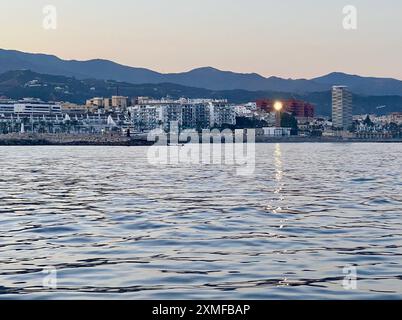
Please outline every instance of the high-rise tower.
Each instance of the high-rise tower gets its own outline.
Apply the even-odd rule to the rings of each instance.
[[[353,122],[352,103],[352,93],[348,89],[348,87],[344,86],[334,86],[332,89],[332,113],[333,127],[344,130],[349,130],[352,126]]]

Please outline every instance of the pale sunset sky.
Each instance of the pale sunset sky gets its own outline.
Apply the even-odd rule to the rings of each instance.
[[[371,76],[402,78],[402,0],[181,0],[0,0],[0,48],[56,55],[64,59],[86,60],[96,58],[108,59],[127,65],[147,68],[161,72],[180,72],[203,66],[211,66],[219,69],[240,72],[255,72],[265,76],[272,75],[289,78],[311,78],[335,71]],[[342,10],[345,5],[354,5],[357,9],[357,30],[345,30],[342,24],[344,16]],[[45,5],[54,5],[57,10],[57,30],[45,30],[42,25],[44,15],[42,11]]]

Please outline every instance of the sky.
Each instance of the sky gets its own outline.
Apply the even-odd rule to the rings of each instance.
[[[96,58],[109,59],[125,65],[148,68],[160,72],[181,72],[204,66],[244,73],[255,72],[265,76],[278,76],[286,78],[310,78],[337,71],[368,76],[390,77],[402,79],[402,1],[396,0],[181,0],[0,0],[0,48],[56,55],[64,59],[86,60]],[[357,30],[344,30],[343,23],[345,16],[342,9],[347,5],[353,5],[357,10]],[[47,5],[55,6],[57,14],[57,29],[44,29],[43,24],[44,17],[43,8]]]

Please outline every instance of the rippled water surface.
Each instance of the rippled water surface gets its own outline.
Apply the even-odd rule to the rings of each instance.
[[[252,176],[238,176],[232,166],[206,165],[168,165],[157,167],[148,164],[145,147],[1,147],[0,204],[0,298],[85,298],[176,299],[185,298],[218,299],[383,298],[402,299],[402,144],[262,144],[257,146],[256,170]],[[357,289],[347,290],[344,284],[344,267],[355,266],[357,271]],[[57,288],[43,286],[47,276],[42,270],[53,266],[57,272]]]

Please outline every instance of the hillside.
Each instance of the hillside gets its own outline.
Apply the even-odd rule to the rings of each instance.
[[[88,99],[96,96],[105,97],[114,95],[118,92],[122,95],[131,97],[140,96],[148,96],[159,98],[169,96],[173,98],[187,97],[192,98],[226,98],[233,103],[243,103],[253,101],[262,98],[280,99],[291,98],[301,99],[315,104],[317,115],[330,115],[331,109],[331,95],[330,91],[301,94],[297,94],[275,91],[220,90],[210,90],[184,86],[170,83],[152,84],[132,84],[123,82],[89,79],[81,80],[71,77],[58,76],[42,74],[27,70],[23,71],[19,70],[0,74],[0,95],[15,99],[26,97],[32,97],[39,98],[45,101],[67,101],[82,104]],[[395,111],[402,111],[402,96],[364,96],[354,95],[354,113],[385,113]],[[377,110],[377,106],[388,106]]]
[[[64,60],[52,55],[27,53],[13,50],[0,49],[0,73],[15,70],[31,70],[38,73],[74,77],[81,80],[88,79],[111,80],[136,84],[147,83],[151,84],[172,83],[188,87],[204,88],[211,90],[233,90],[238,89],[252,91],[275,91],[302,94],[307,93],[329,91],[332,85],[348,85],[355,94],[366,95],[402,95],[402,81],[396,79],[364,77],[337,72],[313,79],[284,79],[272,76],[267,78],[255,73],[237,73],[229,71],[223,71],[210,67],[198,68],[187,72],[162,74],[148,69],[126,66],[108,60],[96,59],[86,61]]]

